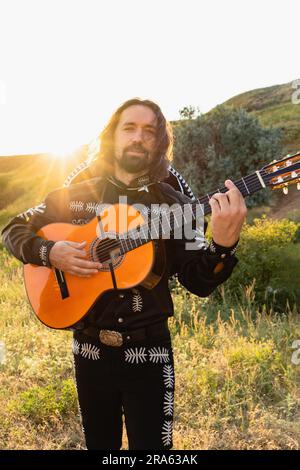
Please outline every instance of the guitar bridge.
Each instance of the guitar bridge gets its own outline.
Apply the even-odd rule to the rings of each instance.
[[[55,275],[58,285],[59,286],[62,299],[68,298],[70,296],[69,293],[67,285],[63,271],[59,270],[60,269],[55,268]]]

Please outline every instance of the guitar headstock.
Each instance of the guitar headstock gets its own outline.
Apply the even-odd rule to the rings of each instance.
[[[286,155],[283,159],[279,160],[273,160],[270,164],[266,165],[261,169],[260,173],[266,185],[270,187],[272,190],[283,189],[284,194],[288,194],[288,186],[293,184],[297,184],[297,189],[300,190],[300,151],[292,155]]]

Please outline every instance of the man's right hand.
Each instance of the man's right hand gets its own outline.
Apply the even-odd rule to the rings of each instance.
[[[81,277],[89,277],[94,274],[99,272],[99,268],[103,267],[101,263],[87,260],[87,253],[84,248],[86,241],[81,242],[81,243],[69,241],[58,241],[51,247],[49,254],[49,260],[52,266],[65,272]]]

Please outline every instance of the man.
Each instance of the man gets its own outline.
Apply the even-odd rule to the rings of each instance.
[[[84,319],[75,326],[73,348],[78,396],[86,442],[88,449],[120,449],[122,441],[122,415],[124,414],[129,445],[129,449],[170,449],[172,445],[172,432],[175,378],[172,346],[167,320],[173,313],[173,306],[168,284],[169,277],[177,272],[179,281],[191,292],[202,297],[208,296],[215,288],[229,277],[237,261],[234,255],[246,213],[246,207],[242,195],[231,181],[227,180],[225,184],[228,189],[226,193],[216,193],[209,201],[212,213],[211,223],[213,239],[209,246],[198,246],[191,250],[186,250],[185,239],[168,239],[154,242],[157,262],[166,259],[159,282],[151,289],[140,285],[132,289],[114,289],[101,296]],[[61,241],[56,242],[38,237],[35,233],[43,226],[52,222],[86,223],[95,216],[100,202],[117,204],[120,196],[127,196],[127,204],[142,204],[151,209],[151,203],[183,203],[192,201],[162,181],[167,177],[167,169],[172,152],[172,132],[158,105],[148,100],[133,99],[126,102],[115,112],[101,135],[101,147],[94,171],[95,177],[67,188],[60,188],[50,193],[43,204],[14,218],[3,230],[3,241],[8,250],[22,262],[58,268],[75,276],[89,277],[101,270],[102,264],[87,260],[84,240],[80,243]]]

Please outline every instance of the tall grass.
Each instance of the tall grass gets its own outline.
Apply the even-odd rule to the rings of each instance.
[[[255,306],[252,287],[246,288],[239,304],[233,304],[221,286],[222,301],[217,302],[196,297],[177,285],[174,290],[175,316],[169,320],[173,341],[176,379],[174,437],[174,449],[300,449],[300,401],[299,391],[300,367],[291,362],[293,341],[300,338],[299,311],[289,309],[281,315]],[[84,442],[78,410],[71,351],[71,333],[46,329],[35,317],[28,304],[22,281],[22,266],[3,250],[0,255],[3,268],[0,275],[0,340],[6,344],[6,360],[0,367],[1,386],[0,391],[0,449],[84,449]],[[127,445],[126,435],[124,431],[123,448]]]

